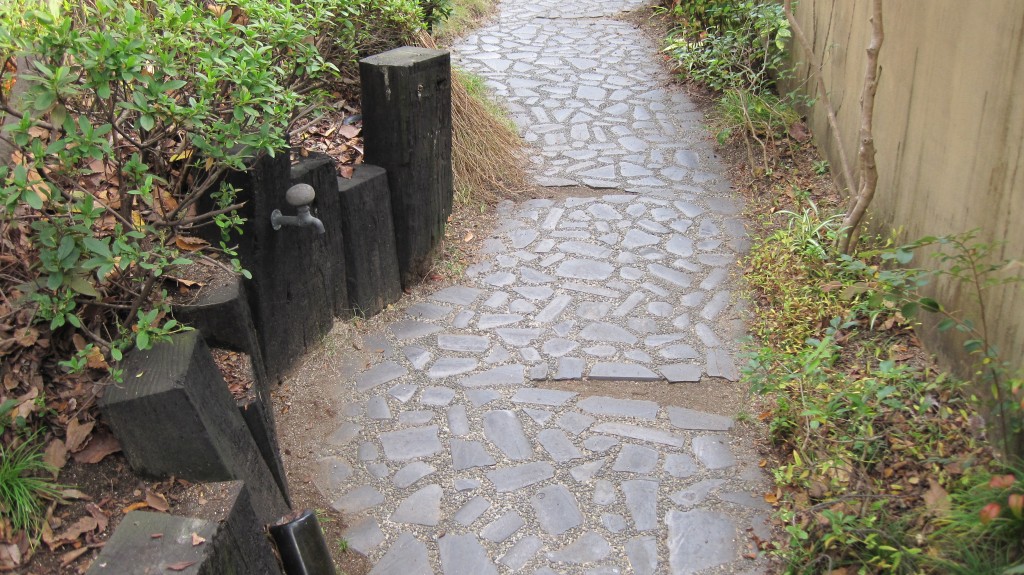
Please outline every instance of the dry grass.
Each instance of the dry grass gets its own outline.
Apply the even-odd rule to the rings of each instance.
[[[515,197],[527,188],[525,173],[525,157],[521,139],[507,120],[500,115],[499,109],[471,93],[457,72],[452,78],[452,117],[453,143],[452,158],[456,201],[463,204],[493,203],[501,199]],[[428,35],[422,33],[418,39],[424,47],[437,48],[436,42]]]

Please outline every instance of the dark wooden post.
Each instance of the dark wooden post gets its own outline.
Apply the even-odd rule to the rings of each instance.
[[[364,59],[360,63],[366,163],[382,166],[388,175],[402,285],[408,286],[420,280],[430,270],[434,251],[443,237],[444,227],[452,208],[453,187],[451,165],[451,101],[450,56],[448,52],[415,47],[403,47]]]
[[[215,364],[209,350],[198,332],[190,331],[175,335],[171,341],[158,343],[151,350],[131,352],[124,359],[124,382],[107,387],[100,402],[100,408],[134,469],[142,475],[158,477],[175,476],[192,481],[244,480],[262,521],[268,522],[286,513],[288,509],[287,502]]]
[[[350,179],[337,179],[342,209],[342,226],[345,242],[345,258],[349,300],[355,312],[368,317],[380,312],[388,305],[398,300],[402,295],[387,175],[383,168],[364,164],[356,166]]]

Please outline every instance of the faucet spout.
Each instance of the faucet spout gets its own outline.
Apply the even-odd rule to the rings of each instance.
[[[298,184],[287,190],[286,199],[289,204],[296,207],[296,216],[284,216],[280,210],[275,209],[271,214],[271,222],[274,230],[278,230],[283,226],[313,227],[318,234],[325,234],[325,227],[321,220],[312,215],[310,205],[315,196],[313,188],[306,184]]]

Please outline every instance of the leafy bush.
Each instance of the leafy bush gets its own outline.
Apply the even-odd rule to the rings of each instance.
[[[0,205],[4,238],[26,250],[15,295],[52,331],[68,327],[82,335],[64,365],[76,372],[91,367],[103,370],[133,345],[141,348],[182,327],[169,317],[163,282],[170,270],[211,254],[221,253],[242,273],[234,251],[225,240],[244,223],[237,214],[238,191],[221,184],[225,171],[240,169],[254,156],[287,150],[289,128],[299,118],[317,113],[327,100],[325,89],[339,77],[339,66],[352,71],[358,56],[408,41],[423,26],[421,5],[414,0],[310,0],[298,3],[269,0],[247,0],[226,6],[177,0],[91,0],[83,3],[21,2],[0,7],[0,60],[11,64],[0,69],[1,103],[6,137],[15,149],[11,158],[0,158]],[[201,226],[215,226],[223,232],[219,247],[192,237]],[[212,196],[214,209],[199,211],[200,197]],[[23,96],[13,99],[15,81]]]
[[[718,90],[737,88],[753,92],[764,92],[774,84],[773,75],[784,72],[786,57],[786,41],[791,35],[788,21],[780,3],[762,0],[691,0],[675,3],[670,14],[680,25],[670,33],[665,50],[678,61],[678,66],[692,79]]]

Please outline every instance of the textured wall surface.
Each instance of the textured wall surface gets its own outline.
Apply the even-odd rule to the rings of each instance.
[[[881,73],[874,114],[879,184],[871,212],[876,230],[897,229],[901,240],[980,229],[981,239],[1005,243],[996,254],[1007,259],[1024,259],[1024,128],[1024,2],[1017,0],[992,0],[976,5],[956,0],[886,0],[883,5],[885,38],[880,57]],[[860,99],[866,63],[865,51],[870,35],[868,0],[801,0],[796,8],[797,18],[823,62],[823,78],[836,109],[845,153],[856,170]],[[989,293],[986,314],[1003,357],[1021,367],[1024,348],[1024,292],[1001,288]],[[963,310],[971,317],[979,318],[979,310],[970,293],[948,282],[935,286],[935,296],[949,308]],[[817,142],[838,173],[838,154],[822,106],[810,112],[810,122]],[[924,333],[932,349],[951,365],[965,365],[959,342],[933,333]],[[795,82],[804,83],[810,70],[806,62],[800,62]],[[934,259],[920,258],[914,265],[934,267]]]

